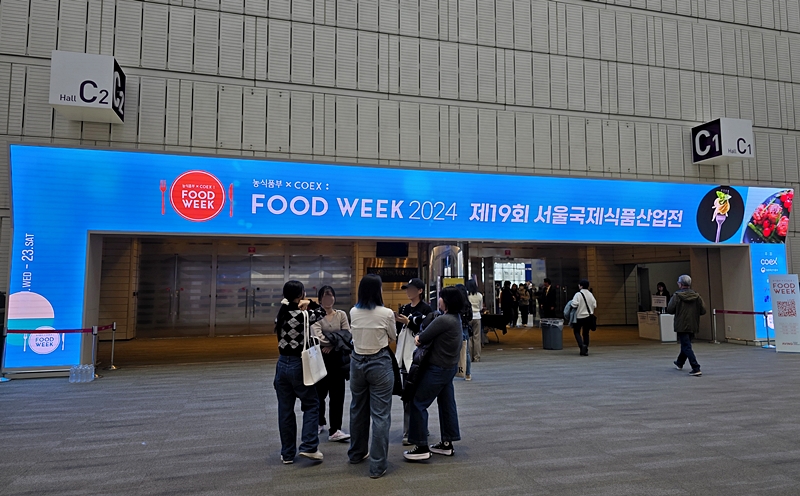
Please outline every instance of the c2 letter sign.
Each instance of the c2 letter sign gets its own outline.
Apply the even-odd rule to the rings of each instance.
[[[51,61],[51,73],[49,103],[61,114],[71,120],[122,124],[124,120],[125,82],[125,75],[113,56],[57,51],[53,51]]]

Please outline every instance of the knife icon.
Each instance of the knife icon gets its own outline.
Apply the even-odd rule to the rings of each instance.
[[[233,217],[233,211],[234,207],[233,198],[233,186],[232,182],[229,186],[228,195],[230,202],[230,217]]]

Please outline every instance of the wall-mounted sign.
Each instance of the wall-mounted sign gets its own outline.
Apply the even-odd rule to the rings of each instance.
[[[752,121],[743,119],[720,118],[693,128],[691,132],[693,156],[693,164],[709,164],[720,165],[734,163],[754,156],[754,139],[752,127]]]
[[[407,283],[410,279],[418,277],[419,271],[417,267],[367,267],[365,271],[369,274],[374,274],[379,275],[384,283]]]
[[[52,51],[49,103],[61,114],[67,118],[73,120],[122,124],[124,120],[125,88],[126,77],[113,56],[57,51]]]
[[[341,239],[401,240],[531,242],[709,245],[713,243],[773,247],[782,252],[794,193],[789,189],[510,175],[368,167],[69,148],[10,145],[13,227],[8,328],[22,330],[39,328],[72,329],[94,324],[84,322],[88,240],[91,233],[269,237],[290,238],[314,236]],[[16,333],[7,339],[4,368],[76,365],[79,358],[78,335],[68,334],[57,348],[53,340],[50,354],[34,354]],[[393,268],[416,267],[416,259],[394,264]],[[389,267],[383,259],[367,267]],[[412,274],[401,272],[404,282]]]

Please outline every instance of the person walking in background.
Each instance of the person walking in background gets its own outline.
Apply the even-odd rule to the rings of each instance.
[[[590,333],[592,329],[592,317],[597,306],[597,302],[593,295],[589,290],[589,281],[584,279],[579,282],[579,290],[574,296],[570,305],[575,309],[575,322],[573,326],[574,335],[580,350],[580,356],[588,356],[588,351],[590,339]]]
[[[516,283],[511,286],[511,291],[513,296],[512,315],[511,319],[512,327],[518,327],[519,317],[519,309],[520,293],[519,288]]]
[[[478,290],[477,283],[473,280],[469,280],[466,285],[467,290],[469,294],[468,299],[472,308],[473,319],[469,322],[472,330],[471,339],[470,341],[472,354],[472,361],[480,362],[483,336],[481,321],[481,313],[484,308],[483,296]]]
[[[415,339],[418,346],[428,346],[427,365],[420,378],[412,404],[409,440],[416,446],[411,450],[404,452],[404,457],[411,461],[420,461],[429,459],[433,453],[449,456],[453,456],[455,452],[452,442],[461,440],[453,382],[457,370],[462,340],[462,329],[461,314],[464,306],[469,304],[464,299],[459,290],[453,287],[445,287],[440,294],[446,314],[432,321]],[[428,446],[428,407],[437,399],[440,425],[440,442],[432,446]]]
[[[323,432],[326,424],[325,413],[325,399],[330,394],[329,409],[330,423],[328,440],[335,442],[347,441],[351,436],[341,430],[345,395],[345,383],[349,378],[352,335],[349,331],[350,327],[346,312],[334,308],[335,300],[335,290],[330,286],[322,286],[318,293],[318,300],[326,313],[325,317],[314,324],[312,329],[320,341],[324,361],[327,372],[326,377],[316,384],[320,408],[319,433]]]
[[[555,318],[556,314],[556,309],[557,295],[555,290],[551,285],[551,280],[548,278],[544,278],[544,283],[539,300],[540,300],[540,318]]]
[[[297,453],[296,441],[297,433],[297,422],[294,409],[297,399],[300,399],[303,416],[300,455],[315,461],[323,461],[323,454],[318,450],[319,440],[318,422],[319,418],[319,400],[315,386],[304,386],[303,369],[301,355],[305,345],[304,324],[306,316],[310,325],[324,318],[326,312],[316,304],[305,299],[304,285],[295,279],[286,282],[283,288],[283,299],[275,323],[275,327],[280,355],[273,384],[277,394],[279,429],[281,441],[281,457],[284,464],[292,464]]]
[[[421,299],[425,286],[423,281],[418,278],[413,278],[408,283],[401,286],[405,291],[410,303],[403,305],[395,317],[398,340],[398,344],[396,352],[396,358],[404,384],[407,378],[407,374],[413,359],[414,344],[413,339],[420,331],[420,326],[425,317],[433,311],[429,305]],[[403,445],[408,445],[409,403],[404,401]]]
[[[469,295],[466,288],[463,284],[457,284],[456,289],[461,293],[464,304],[460,314],[462,323],[463,345],[466,349],[465,380],[470,381],[472,380],[471,373],[471,360],[470,345],[472,328],[470,324],[473,318],[472,306],[469,303]]]
[[[700,366],[693,351],[692,344],[693,337],[699,330],[700,316],[707,314],[703,299],[699,294],[691,289],[692,281],[691,277],[687,275],[681,275],[678,280],[679,289],[672,296],[667,307],[667,313],[675,315],[674,322],[674,329],[681,347],[680,353],[674,364],[678,370],[682,370],[687,358],[691,367],[690,376],[702,376]]]
[[[519,286],[519,298],[518,302],[521,315],[522,322],[522,326],[526,327],[528,323],[529,310],[531,295],[526,283]]]
[[[501,311],[507,326],[512,326],[513,322],[513,308],[515,305],[515,301],[510,281],[504,281],[500,296]]]
[[[378,275],[368,274],[360,280],[357,304],[350,311],[354,350],[351,357],[350,385],[352,398],[350,416],[351,443],[348,452],[350,463],[358,464],[370,457],[370,478],[380,478],[385,474],[388,466],[388,448],[391,423],[391,407],[394,382],[394,374],[389,342],[396,340],[395,314],[383,305],[382,280]],[[372,441],[369,447],[370,416],[372,421]]]
[[[531,281],[527,281],[526,284],[530,296],[529,305],[529,312],[531,320],[532,325],[536,326],[537,320],[537,306],[538,288],[533,285]]]

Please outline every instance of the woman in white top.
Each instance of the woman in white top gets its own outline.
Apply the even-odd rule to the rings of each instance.
[[[348,453],[350,463],[356,464],[370,458],[370,477],[377,479],[386,474],[389,437],[394,376],[391,353],[388,347],[390,341],[396,341],[395,313],[383,305],[381,278],[373,273],[362,277],[358,290],[358,302],[350,312],[354,351],[351,356],[350,381],[352,399],[350,417],[351,444]],[[371,416],[373,432],[371,446],[369,431]]]
[[[326,313],[325,317],[313,324],[312,329],[320,341],[327,373],[326,377],[316,384],[316,390],[318,395],[320,408],[319,419],[319,433],[323,432],[326,424],[325,411],[325,400],[330,395],[329,412],[330,420],[328,440],[334,442],[342,442],[350,439],[350,435],[341,430],[345,395],[345,383],[349,376],[349,365],[352,339],[349,322],[345,312],[334,308],[335,300],[335,290],[330,286],[325,285],[319,289],[318,296],[319,303]]]
[[[481,318],[481,313],[484,308],[483,296],[478,290],[477,283],[473,280],[469,280],[466,285],[469,301],[472,307],[472,312],[473,318],[470,323],[471,331],[472,329],[471,337],[470,350],[472,353],[472,361],[481,362],[482,333]]]
[[[593,295],[589,290],[589,281],[584,279],[579,282],[579,290],[572,299],[571,306],[576,308],[576,321],[573,325],[574,334],[579,347],[581,356],[588,356],[588,351],[590,336],[590,316],[594,314],[597,304],[596,300]]]

